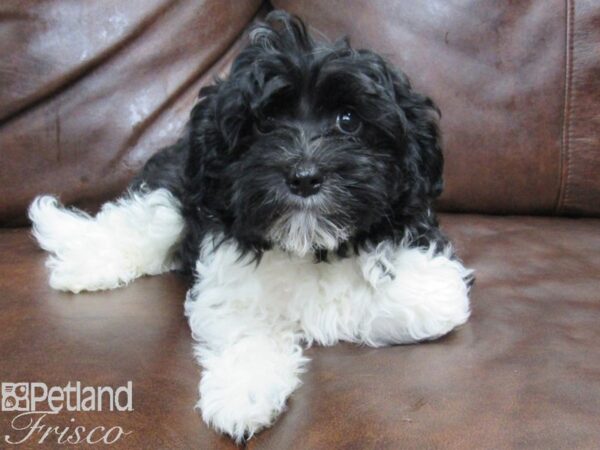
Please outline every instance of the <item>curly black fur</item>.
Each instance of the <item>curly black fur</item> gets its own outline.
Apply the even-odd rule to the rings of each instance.
[[[188,229],[180,252],[185,268],[191,268],[197,257],[203,237],[209,233],[235,239],[243,252],[252,252],[258,257],[266,250],[279,244],[270,237],[270,230],[278,219],[307,207],[307,200],[291,194],[285,179],[290,170],[308,159],[324,174],[321,197],[314,213],[333,227],[349,231],[348,237],[333,250],[341,255],[387,240],[395,242],[411,237],[413,245],[444,245],[446,240],[439,231],[431,203],[442,191],[443,160],[438,127],[439,111],[429,98],[413,90],[407,76],[372,51],[352,49],[346,39],[333,43],[315,42],[298,18],[275,10],[251,32],[251,42],[236,58],[228,77],[202,89],[183,137],[175,145],[160,152],[150,159],[133,186],[138,188],[144,183],[151,188],[166,187],[180,200]],[[335,125],[340,111],[350,111],[358,116],[361,125],[356,133],[345,133]],[[318,261],[327,259],[327,250],[315,245],[313,250]]]

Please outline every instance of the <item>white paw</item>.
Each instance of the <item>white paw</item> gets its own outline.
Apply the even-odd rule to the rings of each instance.
[[[50,284],[54,289],[76,292],[84,290],[92,291],[119,287],[144,274],[157,274],[169,269],[172,265],[171,250],[181,234],[183,223],[175,200],[166,190],[159,190],[144,194],[132,194],[115,202],[105,204],[96,218],[80,211],[64,208],[55,197],[45,196],[36,198],[29,209],[29,216],[33,224],[33,233],[41,247],[50,253],[47,263],[50,273]]]
[[[373,315],[368,332],[365,337],[366,342],[375,346],[402,343],[409,343],[439,338],[467,321],[470,314],[468,280],[473,272],[464,267],[459,261],[452,259],[446,254],[434,254],[433,249],[400,248],[393,259],[394,279],[380,284],[376,288],[378,299],[377,313]]]
[[[46,264],[50,272],[50,284],[54,289],[71,291],[76,293],[85,289],[93,290],[101,288],[114,280],[116,275],[109,273],[115,269],[113,263],[106,264],[98,271],[97,262],[100,254],[111,246],[107,239],[100,245],[90,245],[94,242],[98,242],[102,237],[95,222],[94,218],[81,211],[66,208],[60,204],[58,200],[51,196],[42,196],[35,199],[29,209],[29,216],[33,225],[33,234],[42,248],[50,253]]]
[[[257,432],[273,423],[285,407],[287,398],[300,383],[298,376],[302,370],[301,366],[305,361],[298,348],[291,351],[283,352],[266,337],[251,337],[237,343],[217,356],[200,350],[200,358],[204,368],[200,385],[200,398],[197,405],[201,410],[204,421],[218,431],[229,435],[238,442],[251,437]]]

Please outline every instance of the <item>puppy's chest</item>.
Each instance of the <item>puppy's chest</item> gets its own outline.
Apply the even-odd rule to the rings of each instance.
[[[263,254],[259,264],[242,259],[236,253],[225,247],[217,249],[210,265],[219,267],[204,271],[203,283],[214,286],[220,283],[228,293],[229,299],[241,308],[258,308],[270,313],[281,314],[290,317],[299,316],[311,310],[320,311],[336,305],[340,306],[359,301],[363,301],[372,296],[373,290],[363,275],[360,258],[352,257],[317,263],[312,256],[298,257],[279,250],[272,250]]]
[[[369,287],[362,274],[357,258],[348,258],[325,262],[314,262],[311,256],[303,258],[294,257],[278,251],[274,251],[265,257],[255,273],[268,296],[274,295],[277,300],[287,304],[302,307],[310,303],[314,306],[345,301],[355,295],[362,293]]]

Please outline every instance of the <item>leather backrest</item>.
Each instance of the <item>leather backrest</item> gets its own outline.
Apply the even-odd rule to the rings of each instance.
[[[446,160],[446,188],[439,205],[442,210],[494,213],[600,215],[600,4],[591,0],[476,0],[370,1],[273,0],[273,5],[297,14],[330,38],[348,35],[355,46],[378,50],[410,76],[415,87],[431,96],[441,108]],[[45,192],[60,194],[64,202],[90,206],[118,194],[151,153],[173,142],[180,133],[200,86],[225,69],[244,40],[245,31],[261,7],[261,1],[211,0],[87,0],[83,3],[66,0],[3,0],[0,5],[0,219],[5,225],[24,221],[25,208],[34,195]]]
[[[0,220],[7,225],[23,223],[26,207],[35,195],[45,192],[59,194],[64,202],[89,207],[118,194],[144,162],[157,150],[174,142],[185,124],[200,87],[226,68],[245,36],[245,30],[261,6],[261,0],[126,0],[2,0],[0,5]]]

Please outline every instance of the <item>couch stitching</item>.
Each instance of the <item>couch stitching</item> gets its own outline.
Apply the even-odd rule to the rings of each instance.
[[[562,140],[559,173],[559,189],[556,202],[555,211],[556,214],[563,212],[564,206],[569,193],[569,183],[571,162],[570,147],[570,143],[572,104],[572,86],[573,64],[573,47],[574,25],[574,0],[566,0],[566,16],[565,69],[564,100]]]

